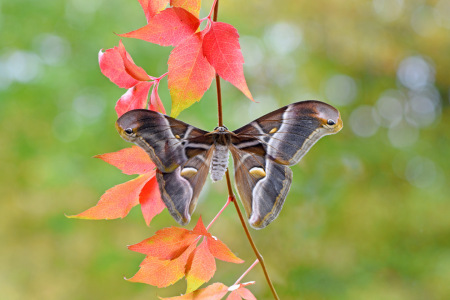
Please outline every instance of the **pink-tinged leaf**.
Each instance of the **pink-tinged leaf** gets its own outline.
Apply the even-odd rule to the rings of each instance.
[[[147,107],[149,90],[153,83],[151,82],[143,81],[132,87],[117,101],[115,108],[118,117],[131,110],[136,109],[143,109]]]
[[[147,174],[141,175],[135,179],[115,186],[104,193],[97,205],[77,215],[68,216],[72,218],[89,219],[112,219],[125,217],[133,207],[139,204],[139,195],[143,187],[146,183],[154,174],[149,173]]]
[[[150,99],[150,105],[149,109],[152,110],[157,111],[163,114],[166,114],[166,112],[158,93],[158,90],[159,84],[156,84],[153,88]]]
[[[168,286],[173,284],[182,278],[185,274],[185,267],[188,259],[190,255],[195,248],[195,244],[193,244],[181,255],[173,260],[160,260],[154,257],[149,256],[145,258],[143,262],[141,263],[139,271],[131,278],[129,280],[133,282],[139,282],[148,284],[156,286],[159,288]]]
[[[118,35],[124,37],[141,39],[143,40],[163,46],[175,46],[190,36],[195,33],[200,24],[199,19],[183,8],[173,7],[175,8],[168,8],[151,18],[146,26],[131,32]]]
[[[186,272],[187,288],[186,293],[189,293],[195,290],[199,287],[204,283],[210,280],[214,274],[216,270],[216,266],[214,257],[210,252],[207,245],[205,239],[194,251],[191,255],[189,259],[186,267],[187,273]]]
[[[181,296],[166,298],[161,298],[159,299],[166,300],[208,300],[215,299],[213,300],[221,299],[225,296],[228,291],[228,287],[225,285],[221,283],[215,283],[205,288],[197,290],[191,293],[186,294]]]
[[[201,1],[199,0],[170,0],[170,2],[171,6],[175,7],[179,7],[183,8],[191,13],[198,18],[200,10],[201,6]]]
[[[149,75],[145,72],[143,68],[137,66],[133,61],[131,57],[126,51],[122,41],[119,41],[119,47],[118,47],[120,55],[121,55],[125,69],[126,72],[132,77],[137,80],[142,81],[146,81],[150,80],[150,79]]]
[[[214,237],[207,237],[207,242],[209,250],[214,257],[223,261],[225,261],[235,263],[243,263],[244,261],[236,256],[226,245],[219,240]]]
[[[168,85],[172,99],[172,105],[171,116],[175,117],[183,110],[200,100],[203,95],[209,87],[214,77],[215,73],[214,69],[210,64],[203,54],[202,44],[204,35],[200,32],[193,35],[174,48],[169,57],[168,64]]]
[[[99,158],[108,163],[116,167],[121,170],[125,174],[129,175],[136,174],[144,174],[149,172],[155,169],[155,166],[151,160],[148,154],[141,148],[137,146],[133,146],[130,148],[125,148],[116,152],[103,154],[94,156],[95,158]]]
[[[207,231],[202,220],[201,215],[198,220],[196,225],[192,231],[194,233],[199,235],[212,236]]]
[[[160,229],[151,237],[137,244],[129,246],[128,249],[137,252],[141,253],[164,260],[174,259],[180,256],[188,247],[194,243],[194,242],[199,236],[186,229],[175,227]]]
[[[156,178],[157,177],[153,177],[147,182],[141,191],[139,198],[139,201],[141,205],[141,210],[148,227],[153,218],[160,213],[166,207],[161,198],[159,188]]]
[[[144,12],[147,20],[147,22],[155,15],[166,8],[166,7],[169,3],[170,0],[138,0],[143,9]]]
[[[227,296],[226,300],[241,300],[243,299],[248,300],[257,300],[255,296],[251,293],[251,291],[246,288],[242,286],[241,286],[237,289],[232,291],[228,297]]]
[[[242,299],[238,293],[237,294],[236,290],[235,290],[231,292],[226,299],[227,300],[242,300]]]
[[[203,44],[203,51],[205,56],[209,62],[215,69],[221,78],[228,81],[244,93],[249,99],[254,100],[249,90],[244,76],[243,67],[244,59],[240,48],[239,39],[239,35],[236,29],[230,24],[219,22],[213,22],[209,31],[205,34]]]
[[[125,66],[121,57],[118,46],[104,51],[103,53],[101,49],[98,56],[99,61],[99,65],[102,73],[108,78],[115,84],[121,88],[130,88],[136,85],[139,81],[134,78],[125,70]]]

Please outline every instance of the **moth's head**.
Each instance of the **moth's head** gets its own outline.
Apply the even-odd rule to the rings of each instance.
[[[116,122],[116,128],[119,133],[123,139],[130,142],[134,142],[137,138],[137,132],[141,125],[142,115],[145,114],[146,110],[132,110],[122,115]]]
[[[228,132],[229,132],[227,127],[223,126],[219,126],[215,128],[213,132],[216,133],[222,134]]]
[[[333,134],[338,132],[343,128],[343,123],[338,110],[332,106],[328,104],[321,102],[316,101],[312,101],[313,109],[315,111],[316,117],[319,121],[322,127],[326,132],[326,134]]]

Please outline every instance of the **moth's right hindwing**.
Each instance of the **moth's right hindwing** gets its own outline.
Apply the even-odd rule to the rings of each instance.
[[[195,209],[199,195],[203,187],[207,177],[212,155],[213,149],[211,146],[211,149],[195,156],[190,159],[184,164],[171,173],[164,173],[160,171],[157,171],[157,180],[159,184],[161,196],[170,213],[179,224],[184,225],[189,223],[192,214]]]

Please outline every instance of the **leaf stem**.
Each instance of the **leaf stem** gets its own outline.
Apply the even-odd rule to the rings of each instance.
[[[168,72],[167,72],[163,74],[159,77],[154,79],[154,80],[159,82],[162,78],[168,75]]]
[[[222,213],[231,202],[231,200],[229,197],[226,203],[213,219],[206,228],[207,231],[209,231],[209,229],[212,225]]]
[[[235,285],[239,284],[239,283],[253,268],[259,261],[257,258],[252,265],[241,275],[233,285]]]

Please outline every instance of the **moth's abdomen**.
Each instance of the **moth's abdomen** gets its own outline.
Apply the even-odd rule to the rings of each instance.
[[[221,180],[225,173],[227,169],[228,163],[229,158],[228,147],[225,145],[216,144],[215,147],[210,168],[211,178],[214,182],[215,181]]]

